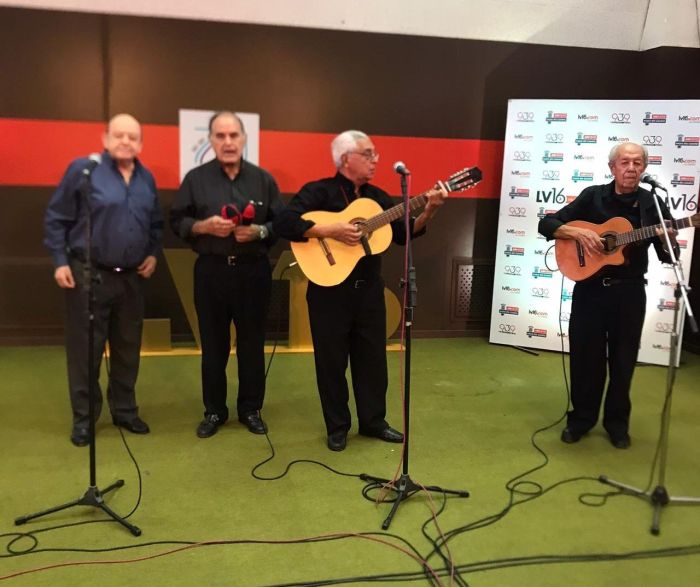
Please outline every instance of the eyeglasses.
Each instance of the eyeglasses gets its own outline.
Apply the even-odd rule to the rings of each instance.
[[[368,149],[363,151],[349,151],[348,154],[357,154],[361,156],[369,161],[379,161],[379,153]]]

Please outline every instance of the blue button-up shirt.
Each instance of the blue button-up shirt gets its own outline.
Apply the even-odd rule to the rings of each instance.
[[[109,154],[105,151],[99,164],[94,169],[90,177],[91,185],[90,193],[92,262],[110,266],[137,267],[148,255],[157,255],[162,245],[163,219],[153,175],[137,159],[128,185]],[[55,267],[67,265],[70,254],[84,259],[86,248],[86,223],[85,204],[82,187],[87,180],[83,172],[89,164],[88,158],[79,158],[70,164],[59,185],[49,202],[45,217],[45,244],[51,254]]]

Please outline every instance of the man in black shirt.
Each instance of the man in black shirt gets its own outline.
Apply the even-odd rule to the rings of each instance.
[[[669,255],[664,251],[661,239],[655,238],[626,246],[625,252],[626,262],[622,265],[607,265],[592,277],[575,283],[569,328],[572,409],[568,414],[567,425],[561,436],[562,442],[575,443],[595,425],[598,419],[604,391],[607,364],[608,387],[605,399],[603,424],[614,447],[623,449],[630,447],[629,420],[631,410],[630,387],[640,343],[646,305],[645,278],[648,262],[648,246],[652,241],[660,261],[669,262]],[[639,187],[640,178],[648,163],[648,154],[645,147],[632,143],[622,143],[614,147],[609,154],[609,167],[614,177],[610,184],[588,187],[571,203],[554,214],[547,215],[539,222],[539,232],[549,239],[574,239],[580,244],[585,254],[595,258],[603,254],[603,239],[593,230],[567,225],[570,221],[579,220],[601,224],[614,217],[624,217],[636,228],[660,223],[650,192]],[[672,218],[666,205],[659,199],[664,218]]]
[[[388,442],[402,442],[404,436],[386,423],[386,395],[388,383],[386,352],[386,325],[383,281],[381,277],[381,260],[379,255],[363,256],[348,277],[340,285],[324,287],[309,281],[307,297],[314,350],[317,382],[326,427],[328,448],[337,452],[345,449],[351,416],[348,406],[349,393],[345,374],[349,358],[358,416],[360,434],[379,438]],[[374,175],[379,156],[370,138],[360,131],[345,131],[333,140],[331,148],[337,171],[335,176],[306,184],[274,222],[275,230],[280,236],[295,241],[302,241],[308,238],[331,238],[352,246],[360,246],[361,231],[354,224],[343,222],[322,225],[300,218],[306,212],[320,210],[332,212],[342,211],[356,198],[372,198],[385,210],[395,205],[387,193],[369,183]],[[421,214],[411,221],[411,234],[414,238],[424,233],[426,224],[442,203],[447,194],[443,188],[431,190],[427,205]],[[391,223],[394,243],[405,244],[406,232],[403,219]]]
[[[271,287],[271,271],[267,253],[274,239],[271,222],[283,207],[277,185],[270,173],[242,159],[246,138],[242,122],[234,112],[223,111],[214,115],[209,122],[209,138],[217,158],[192,170],[185,177],[173,203],[170,214],[171,225],[175,233],[190,244],[198,255],[194,271],[194,293],[202,346],[202,385],[205,410],[204,419],[197,428],[199,438],[211,437],[228,418],[226,368],[231,348],[230,327],[232,319],[236,328],[236,346],[239,386],[237,404],[238,419],[253,433],[263,434],[268,430],[260,415],[265,391],[264,342],[267,311]]]

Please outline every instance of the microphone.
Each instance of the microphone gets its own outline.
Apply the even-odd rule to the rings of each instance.
[[[398,162],[394,163],[393,168],[395,172],[401,175],[410,175],[410,171],[408,169],[402,161],[396,161]]]
[[[88,160],[87,166],[84,168],[82,172],[84,176],[89,177],[97,165],[101,164],[101,154],[97,153],[93,153],[89,155]]]
[[[241,216],[241,224],[244,226],[248,226],[252,224],[255,217],[255,207],[252,201],[246,205]]]
[[[662,184],[652,177],[650,173],[644,172],[640,177],[640,182],[648,184],[655,188],[660,189],[664,191],[668,191]]]

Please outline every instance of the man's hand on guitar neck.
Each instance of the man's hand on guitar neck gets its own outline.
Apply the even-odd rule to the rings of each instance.
[[[576,240],[581,246],[588,256],[596,256],[601,254],[604,249],[604,242],[596,232],[592,230],[574,226],[565,225],[559,227],[553,234],[554,238]]]
[[[415,220],[413,232],[416,233],[421,230],[434,215],[438,209],[440,207],[444,204],[444,200],[448,197],[448,192],[443,182],[439,181],[436,186],[427,192],[426,193],[428,200],[422,213]]]
[[[362,236],[362,231],[356,225],[349,223],[339,222],[325,225],[315,225],[309,229],[304,234],[305,237],[318,238],[331,238],[349,245],[358,245]]]

